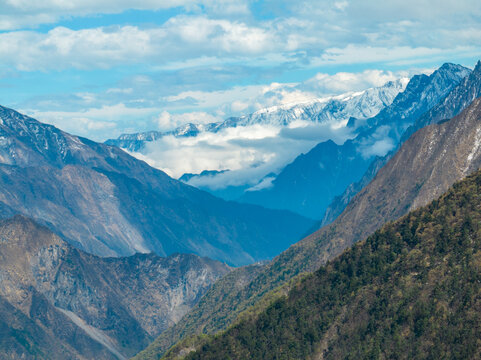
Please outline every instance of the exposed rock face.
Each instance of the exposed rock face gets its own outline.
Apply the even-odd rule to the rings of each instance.
[[[412,78],[404,91],[398,94],[392,103],[383,109],[375,116],[364,121],[356,121],[358,136],[339,146],[330,141],[319,144],[307,153],[299,156],[291,164],[287,165],[273,181],[271,187],[257,191],[248,191],[241,197],[241,201],[276,209],[287,209],[314,219],[321,219],[329,205],[335,197],[341,195],[349,185],[360,180],[376,156],[382,155],[395,148],[405,130],[410,126],[423,114],[434,106],[464,78],[469,74],[470,70],[459,65],[445,64],[429,76],[417,75]]]
[[[184,337],[216,326],[218,331],[235,320],[235,316],[218,318],[219,310],[228,306],[236,309],[237,313],[258,300],[267,292],[286,282],[302,272],[314,271],[357,241],[364,239],[385,223],[396,219],[413,209],[426,204],[443,193],[454,183],[480,168],[481,164],[481,98],[478,98],[463,112],[449,121],[441,124],[434,124],[420,130],[404,143],[396,154],[377,174],[371,183],[356,195],[343,212],[333,223],[322,228],[291,247],[273,260],[243,289],[234,295],[229,295],[227,305],[221,301],[214,306],[196,307],[195,312],[204,314],[197,323],[186,324],[183,320],[163,334],[147,349],[151,352],[163,353],[174,343]],[[204,298],[203,303],[209,304],[208,300]],[[140,355],[139,359],[149,359]]]
[[[200,298],[215,281],[230,271],[229,267],[219,262],[193,255],[176,254],[164,259],[152,254],[139,254],[125,258],[101,258],[85,253],[70,246],[48,230],[21,216],[0,222],[0,311],[13,313],[0,324],[8,334],[9,341],[0,342],[0,349],[17,358],[35,358],[39,354],[39,358],[89,358],[104,359],[129,357],[147,345],[151,339],[180,319]]]
[[[0,107],[0,217],[6,218],[20,212],[47,226],[80,249],[101,256],[122,256],[153,251],[160,255],[165,256],[178,252],[199,254],[237,265],[245,264],[273,257],[305,234],[312,221],[287,212],[271,211],[259,207],[242,205],[221,200],[171,178],[161,171],[154,169],[117,148],[100,144],[65,133],[54,127],[39,122],[12,110]]]

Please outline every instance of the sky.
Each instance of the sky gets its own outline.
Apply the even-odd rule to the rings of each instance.
[[[320,1],[248,0],[135,0],[0,0],[0,104],[21,111],[72,133],[100,141],[127,133],[150,130],[168,130],[187,122],[210,122],[244,114],[269,106],[294,102],[382,85],[386,81],[435,68],[448,61],[472,67],[481,55],[481,1],[419,0],[385,1],[363,0]]]

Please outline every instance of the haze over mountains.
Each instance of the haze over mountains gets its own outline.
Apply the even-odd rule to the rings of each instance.
[[[321,219],[329,205],[335,197],[341,195],[350,184],[360,180],[376,156],[383,156],[389,151],[396,147],[404,131],[410,126],[424,113],[432,108],[469,74],[470,70],[462,66],[451,64],[445,64],[430,75],[417,75],[412,78],[404,91],[399,93],[391,104],[383,109],[375,116],[357,124],[355,131],[357,137],[338,145],[331,141],[320,143],[307,153],[301,155],[283,169],[271,182],[272,186],[255,191],[248,191],[241,197],[241,201],[278,209],[288,209],[315,219]]]
[[[211,132],[216,133],[224,129],[234,127],[243,127],[255,125],[265,125],[283,127],[299,121],[317,124],[323,123],[338,124],[346,123],[352,117],[359,119],[366,119],[375,115],[383,108],[391,103],[397,94],[407,86],[408,78],[403,78],[396,81],[391,81],[382,87],[369,89],[364,91],[317,99],[308,102],[282,105],[263,109],[251,114],[240,117],[233,117],[217,123],[199,124],[190,123],[169,132],[152,131],[143,133],[123,134],[117,139],[108,139],[105,144],[114,145],[132,152],[142,152],[148,143],[170,135],[177,137],[193,137],[202,132]]]
[[[306,152],[321,140],[331,138],[342,143],[350,137],[352,128],[346,126],[349,121],[362,120],[373,116],[392,102],[396,95],[405,88],[408,78],[403,78],[396,81],[392,81],[380,87],[354,93],[348,93],[332,97],[317,99],[307,102],[272,107],[241,117],[228,119],[223,122],[207,124],[188,124],[167,133],[153,132],[134,134],[126,134],[114,140],[107,140],[107,144],[119,146],[139,157],[192,185],[227,199],[238,199],[246,189],[256,186],[259,181],[270,173],[278,171],[302,152]]]
[[[340,133],[344,132],[347,136],[339,139],[332,132],[332,140],[312,144],[310,151],[300,155],[281,169],[279,173],[269,173],[252,186],[239,179],[236,186],[222,186],[222,179],[235,179],[235,171],[204,171],[199,175],[185,173],[181,180],[222,197],[259,205],[274,209],[286,209],[313,219],[322,219],[328,207],[334,199],[342,194],[349,185],[360,180],[375,158],[384,155],[397,146],[403,133],[420,116],[434,106],[469,74],[470,70],[462,66],[451,64],[445,64],[430,75],[416,75],[411,80],[401,79],[395,83],[391,82],[380,88],[369,89],[358,94],[349,94],[330,99],[322,99],[311,103],[266,109],[241,118],[233,118],[217,124],[202,125],[191,131],[195,125],[190,124],[171,133],[175,136],[195,137],[204,132],[216,133],[226,128],[259,125],[272,125],[283,128],[280,136],[307,137],[320,139],[330,133],[324,128],[317,128],[313,125],[292,128],[286,127],[300,121],[316,124],[328,124]],[[139,151],[148,155],[152,142],[159,141],[165,134],[155,133],[124,135],[118,140],[110,140],[106,143],[115,144],[131,151]]]

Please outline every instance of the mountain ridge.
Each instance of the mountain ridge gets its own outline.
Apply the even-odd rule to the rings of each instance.
[[[21,212],[48,227],[79,248],[100,256],[124,256],[139,252],[153,251],[161,255],[167,255],[177,252],[191,252],[228,262],[232,265],[242,265],[269,258],[286,248],[297,239],[312,225],[312,221],[287,212],[274,212],[262,208],[227,202],[171,178],[162,172],[116,148],[71,135],[7,108],[0,107],[0,204],[5,213],[0,216],[7,217]],[[273,230],[267,230],[265,225],[279,223]]]

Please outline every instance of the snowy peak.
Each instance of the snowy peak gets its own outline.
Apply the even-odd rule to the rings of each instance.
[[[446,88],[446,84],[450,84],[454,82],[458,82],[462,79],[466,77],[470,74],[471,70],[460,65],[453,64],[449,63],[445,63],[437,70],[430,76],[430,82],[424,91],[423,94],[422,100],[429,102],[433,102],[437,103],[438,95],[442,93],[444,97],[448,92],[449,94],[449,89]],[[430,103],[431,106],[435,104]]]
[[[466,72],[461,70],[467,70],[468,76],[465,76],[454,89],[450,92],[435,106],[428,112],[422,116],[408,129],[403,137],[405,140],[417,130],[425,126],[444,120],[449,119],[458,114],[464,109],[471,104],[473,100],[481,96],[481,62],[478,61],[473,71],[465,68],[461,69],[460,74],[462,75]],[[450,65],[449,68],[452,69],[452,64],[446,64],[442,66]],[[437,87],[441,88],[442,84]]]
[[[336,122],[341,122],[345,125],[351,116],[359,119],[363,119],[374,116],[383,108],[391,103],[399,92],[403,91],[409,80],[404,78],[393,82],[389,82],[383,86],[375,88],[371,88],[360,92],[352,92],[336,96],[316,99],[308,102],[297,104],[291,104],[260,110],[250,115],[240,118],[237,124],[239,126],[245,126],[257,124],[277,126],[286,126],[297,120],[319,123]]]
[[[333,123],[347,125],[350,118],[363,119],[372,117],[379,113],[382,109],[391,104],[397,95],[404,90],[409,81],[406,77],[395,81],[391,81],[380,87],[372,88],[358,92],[351,92],[335,96],[314,99],[306,102],[269,107],[241,117],[231,117],[220,123],[198,124],[190,123],[168,132],[151,131],[142,133],[124,134],[117,139],[108,140],[105,144],[114,145],[135,152],[141,152],[146,142],[158,140],[164,136],[186,137],[195,136],[202,132],[217,132],[227,128],[243,126],[259,125],[279,127],[284,127],[296,121],[303,121],[317,123]]]

